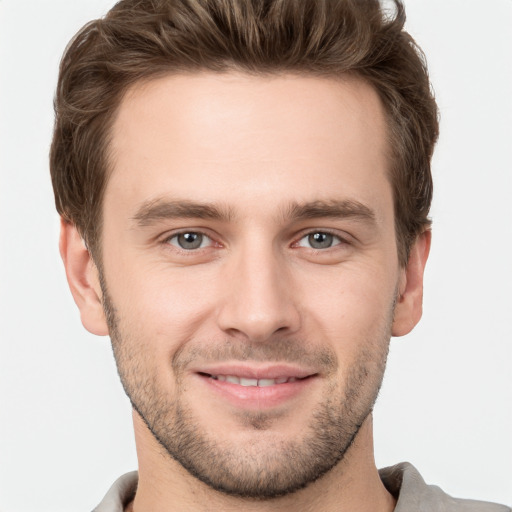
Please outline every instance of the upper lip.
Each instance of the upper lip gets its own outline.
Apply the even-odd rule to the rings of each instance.
[[[300,379],[312,376],[316,374],[314,370],[284,363],[282,364],[277,363],[271,364],[248,364],[238,363],[234,364],[230,363],[223,363],[221,364],[206,365],[192,369],[193,373],[198,373],[217,376],[224,375],[235,376],[240,378],[259,379],[295,378]]]

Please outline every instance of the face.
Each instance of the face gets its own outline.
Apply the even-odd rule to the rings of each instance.
[[[161,78],[133,88],[123,100],[112,133],[112,173],[104,197],[102,245],[102,291],[114,352],[123,384],[149,435],[156,437],[169,456],[202,481],[223,492],[241,496],[270,497],[290,493],[310,483],[339,463],[373,406],[382,379],[390,335],[396,327],[395,303],[399,308],[407,272],[399,267],[394,229],[392,189],[387,177],[388,165],[384,114],[376,93],[361,81],[286,76],[264,77],[207,73]]]

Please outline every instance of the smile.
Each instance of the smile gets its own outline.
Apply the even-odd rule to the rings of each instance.
[[[248,387],[266,387],[283,384],[295,382],[298,380],[302,380],[295,377],[282,377],[273,379],[267,378],[255,379],[257,378],[248,378],[240,377],[233,375],[208,375],[211,379],[223,382],[226,382],[243,386]]]
[[[220,399],[229,403],[238,410],[246,409],[251,410],[271,409],[285,404],[291,400],[295,400],[316,387],[316,383],[320,381],[319,374],[308,370],[288,367],[282,365],[273,367],[261,368],[226,365],[222,367],[197,370],[193,372],[206,387],[207,393],[212,393]]]

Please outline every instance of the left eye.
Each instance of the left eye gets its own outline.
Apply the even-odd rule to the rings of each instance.
[[[184,232],[175,235],[169,238],[167,242],[181,249],[188,250],[193,250],[198,249],[209,246],[212,242],[210,238],[202,233],[196,232]]]
[[[326,232],[314,232],[305,236],[299,241],[298,246],[311,248],[316,249],[327,249],[332,247],[341,243],[341,239],[333,234]]]

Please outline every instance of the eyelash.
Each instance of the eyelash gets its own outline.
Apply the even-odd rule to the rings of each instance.
[[[200,230],[183,230],[166,237],[162,242],[165,245],[171,245],[177,250],[185,254],[190,254],[196,252],[200,249],[204,249],[211,246],[215,244],[213,238],[206,233]],[[202,237],[207,238],[210,242],[207,247],[200,247],[193,249],[187,249],[179,246],[178,243],[175,244],[171,242],[173,239],[177,239],[180,235],[185,235],[190,234],[199,235]],[[203,242],[202,240],[201,244],[202,246]]]
[[[221,247],[221,244],[216,242],[213,238],[203,231],[199,230],[185,230],[173,234],[165,238],[162,243],[166,245],[172,245],[177,250],[185,254],[190,254],[198,252],[199,249],[206,249],[216,244]],[[340,245],[350,245],[350,242],[344,237],[327,229],[314,229],[305,233],[297,240],[291,246],[295,248],[300,247],[305,247],[301,242],[311,236],[319,234],[331,236],[337,242],[330,246],[324,248],[306,247],[307,248],[315,251],[322,252]],[[202,247],[204,240],[202,240],[199,247],[187,249],[171,242],[173,239],[177,239],[180,235],[184,235],[189,234],[199,235],[206,238],[210,241],[206,247]]]
[[[317,230],[312,230],[302,235],[298,241],[293,244],[293,247],[305,247],[299,243],[303,240],[306,239],[312,235],[322,234],[323,235],[328,235],[334,238],[333,243],[330,247],[322,248],[306,247],[315,251],[322,252],[340,245],[348,245],[351,243],[344,237],[340,236],[340,235],[329,230],[321,229],[315,229]]]

